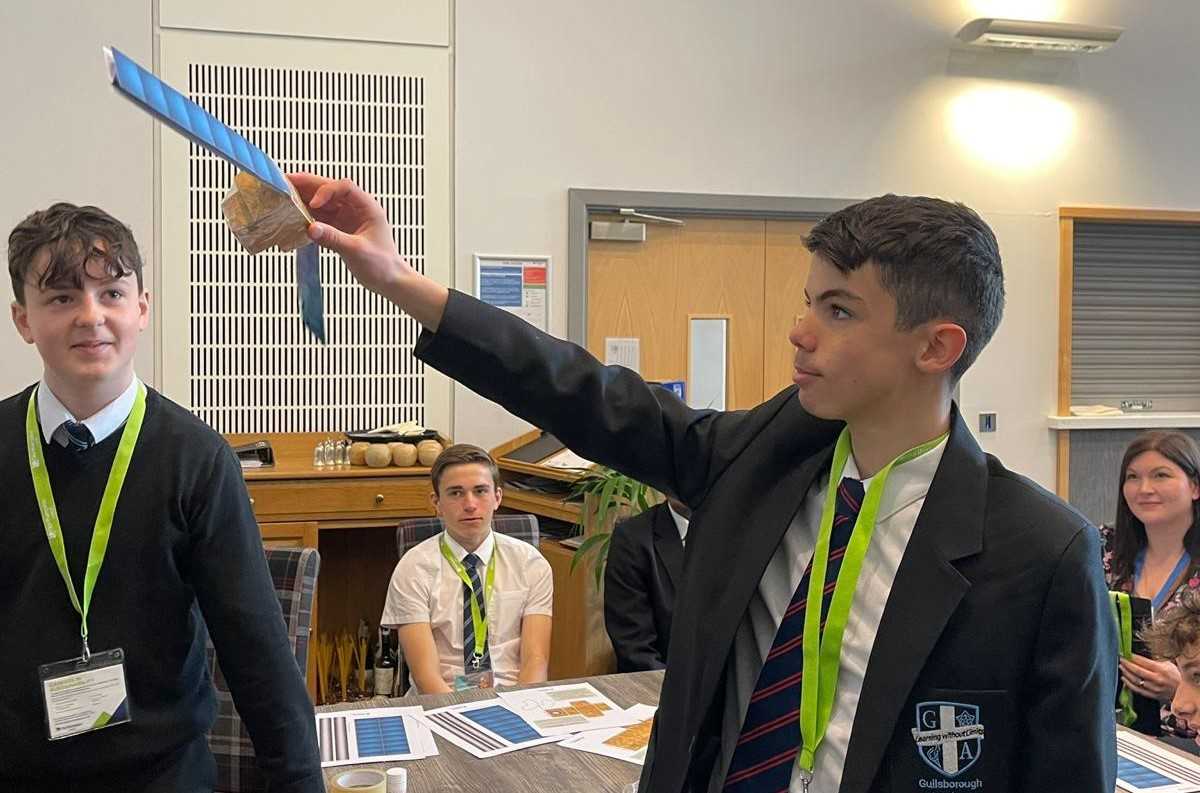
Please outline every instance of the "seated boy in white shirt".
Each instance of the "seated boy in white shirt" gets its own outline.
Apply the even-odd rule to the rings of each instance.
[[[446,530],[406,551],[392,574],[380,624],[398,627],[399,638],[412,683],[420,693],[438,693],[473,687],[508,686],[547,680],[550,645],[553,585],[550,565],[533,545],[492,531],[491,522],[502,496],[496,464],[483,448],[461,443],[445,449],[431,467],[431,501]]]

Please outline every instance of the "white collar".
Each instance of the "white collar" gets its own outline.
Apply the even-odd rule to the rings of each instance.
[[[948,442],[948,437],[934,448],[915,458],[892,469],[881,498],[876,519],[877,524],[885,520],[914,502],[925,497],[939,466]],[[842,477],[859,478],[859,473],[853,454],[849,454]],[[873,477],[862,481],[865,491],[870,485]]]
[[[490,563],[495,545],[495,534],[494,530],[489,530],[488,535],[474,552],[485,566]],[[461,561],[469,552],[454,539],[448,531],[443,532],[448,547],[456,560]]]
[[[129,417],[135,401],[140,381],[135,375],[124,392],[93,415],[81,420],[74,416],[62,403],[43,380],[39,382],[37,389],[37,408],[40,425],[45,442],[49,443],[57,430],[66,420],[81,421],[91,433],[95,443],[99,443],[120,428]]]
[[[685,543],[689,525],[689,519],[682,516],[667,502],[668,509],[680,536],[681,543]]]

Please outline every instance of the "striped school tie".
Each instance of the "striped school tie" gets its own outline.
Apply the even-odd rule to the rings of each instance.
[[[475,598],[480,605],[480,616],[486,620],[486,604],[484,600],[483,586],[476,566],[482,561],[475,553],[468,553],[462,561],[471,581],[471,588],[463,583],[464,605],[463,640],[464,668],[468,671],[480,671],[490,669],[490,642],[485,642],[482,660],[478,668],[473,667],[475,636],[470,599]]]
[[[783,617],[754,689],[725,782],[724,791],[731,793],[775,793],[788,790],[795,760],[801,745],[799,718],[803,651],[802,646],[807,596],[812,565],[811,560]],[[864,489],[860,480],[844,478],[838,487],[821,608],[821,630],[824,627],[841,563],[863,501]]]
[[[92,433],[85,424],[71,420],[67,420],[61,426],[67,441],[67,447],[79,452],[87,449],[94,445],[94,439]]]

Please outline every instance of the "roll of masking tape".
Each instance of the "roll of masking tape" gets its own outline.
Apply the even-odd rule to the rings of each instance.
[[[362,769],[342,773],[336,776],[333,782],[332,790],[336,793],[386,793],[386,776],[378,770]]]

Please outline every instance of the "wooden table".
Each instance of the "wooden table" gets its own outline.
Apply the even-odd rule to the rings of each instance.
[[[624,786],[639,779],[641,766],[598,755],[547,744],[516,751],[488,759],[478,759],[435,734],[440,755],[416,761],[324,768],[326,784],[330,786],[335,776],[351,768],[374,768],[382,771],[397,765],[408,768],[408,790],[412,793],[558,793],[577,790],[592,793],[620,793]],[[554,685],[569,682],[588,681],[622,708],[638,704],[657,705],[664,672],[654,671],[582,678],[572,681],[552,681]],[[427,709],[494,697],[494,692],[473,690],[446,694],[427,695],[391,700],[380,697],[318,708],[320,712],[374,707],[419,705]],[[533,688],[548,684],[521,687]]]
[[[408,769],[408,788],[411,793],[527,793],[562,793],[575,790],[602,793],[608,791],[619,793],[625,785],[639,780],[641,767],[618,760],[548,744],[517,751],[489,759],[478,759],[434,734],[440,755],[418,761],[333,767],[324,770],[327,786],[338,773],[353,768],[373,768],[383,771],[398,764]],[[593,685],[624,709],[636,703],[657,705],[663,677],[663,671],[655,671],[578,678]],[[419,705],[427,709],[493,697],[492,692],[475,691],[419,696],[402,699],[374,698],[358,702],[319,707],[319,712],[375,707]],[[1191,764],[1200,764],[1200,758],[1163,742],[1165,749]],[[1118,732],[1129,730],[1118,725]]]

